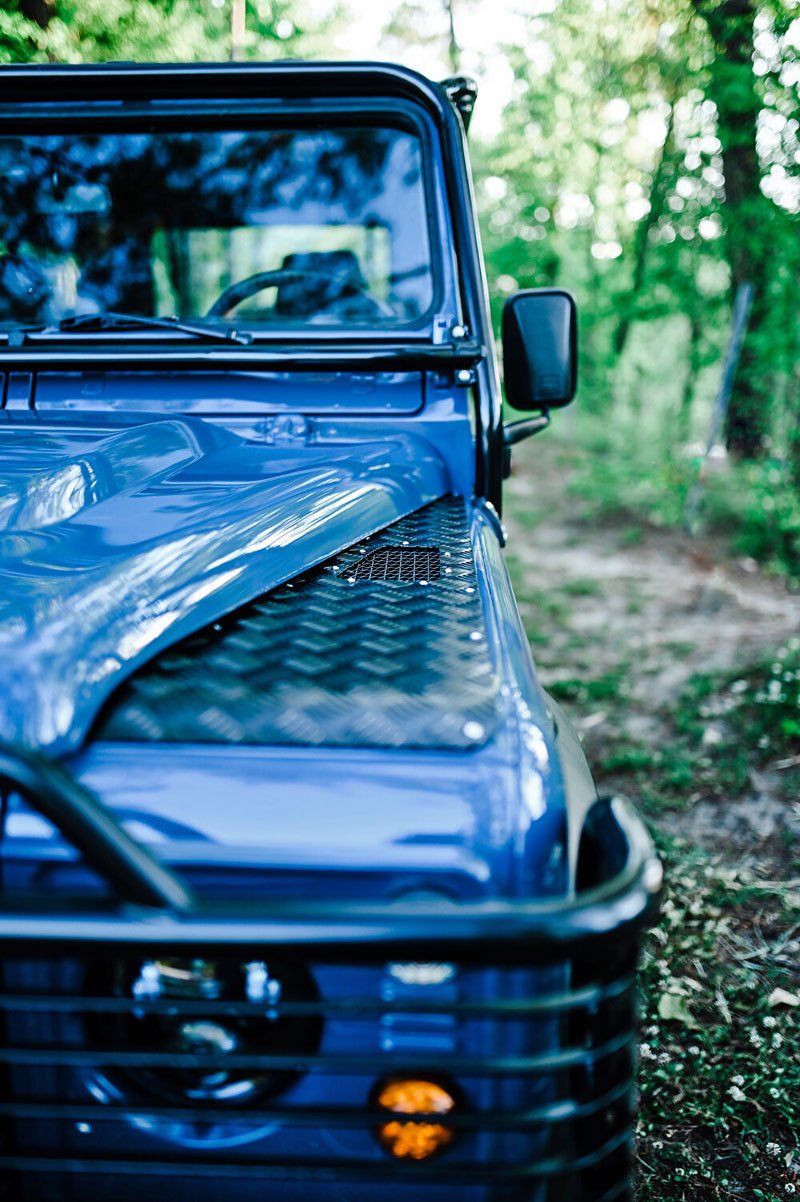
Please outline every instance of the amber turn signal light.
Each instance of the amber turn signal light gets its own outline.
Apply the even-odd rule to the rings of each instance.
[[[424,1160],[445,1148],[453,1142],[455,1134],[452,1128],[442,1122],[430,1120],[407,1120],[403,1115],[445,1116],[452,1112],[456,1104],[455,1099],[445,1088],[431,1081],[416,1079],[395,1079],[381,1084],[374,1098],[379,1108],[395,1116],[381,1123],[377,1133],[381,1143],[391,1155],[399,1159]]]

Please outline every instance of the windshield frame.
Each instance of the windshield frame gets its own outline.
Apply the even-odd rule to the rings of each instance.
[[[117,103],[101,100],[75,111],[69,103],[43,113],[41,105],[17,104],[12,113],[0,102],[0,134],[20,136],[86,132],[139,133],[234,130],[241,131],[276,128],[389,128],[413,135],[420,143],[421,177],[431,275],[431,303],[426,311],[409,321],[384,321],[379,325],[353,322],[346,325],[277,322],[266,325],[249,324],[246,319],[191,317],[191,321],[215,331],[233,328],[247,336],[251,353],[269,345],[408,343],[441,342],[441,313],[447,313],[449,326],[462,320],[458,282],[447,249],[452,243],[440,159],[435,150],[436,130],[432,119],[418,103],[381,94],[370,107],[362,97],[293,101],[202,99]],[[147,343],[150,347],[192,342],[186,335],[161,329],[102,330],[94,331],[36,327],[22,324],[0,328],[0,369],[10,350],[20,348],[20,337],[27,348],[80,343],[85,350],[93,345],[124,344],[127,350]]]

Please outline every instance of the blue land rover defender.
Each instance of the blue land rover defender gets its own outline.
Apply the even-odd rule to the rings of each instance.
[[[503,343],[506,399],[529,417],[504,424],[464,140],[475,90],[464,78],[438,85],[392,65],[2,67],[0,82],[0,1198],[13,1202],[607,1202],[630,1198],[635,969],[642,932],[653,914],[660,871],[643,826],[622,799],[598,796],[574,732],[538,684],[504,561],[501,490],[513,443],[539,429],[575,393],[576,339],[572,298],[557,289],[518,293],[506,303]]]

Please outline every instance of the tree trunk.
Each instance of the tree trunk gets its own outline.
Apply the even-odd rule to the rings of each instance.
[[[444,0],[449,27],[449,38],[448,51],[450,63],[450,67],[453,75],[459,75],[460,49],[456,34],[454,10],[454,0]]]
[[[682,445],[688,442],[691,430],[691,411],[701,363],[700,344],[702,329],[699,311],[693,299],[690,305],[689,320],[689,340],[687,373],[685,378],[677,420],[678,441]]]
[[[45,29],[54,15],[55,7],[55,0],[21,0],[20,11],[27,19]]]
[[[649,196],[650,209],[637,225],[634,246],[634,272],[630,290],[622,301],[621,315],[614,334],[614,348],[617,358],[621,357],[624,351],[632,323],[637,300],[643,286],[650,232],[657,224],[664,210],[666,199],[666,174],[673,142],[674,122],[674,101],[670,105],[667,128],[659,159],[654,173]]]
[[[787,400],[792,423],[789,433],[788,446],[791,475],[796,488],[800,493],[800,355],[799,353],[787,387]]]
[[[231,62],[241,60],[244,56],[244,45],[246,34],[246,0],[231,0],[231,32],[230,55]]]
[[[742,458],[755,458],[763,451],[770,428],[770,362],[765,327],[768,311],[770,206],[760,191],[761,172],[756,147],[757,123],[761,105],[755,87],[753,67],[755,0],[694,0],[696,10],[705,22],[716,47],[710,70],[709,96],[716,105],[725,187],[726,252],[731,274],[731,297],[743,283],[751,283],[754,293],[750,322],[727,418],[726,439],[729,451]]]

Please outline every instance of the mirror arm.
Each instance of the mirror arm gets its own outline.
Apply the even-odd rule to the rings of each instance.
[[[514,422],[504,424],[503,429],[504,446],[508,448],[525,439],[539,433],[547,428],[550,424],[549,414],[544,413],[535,417]]]

